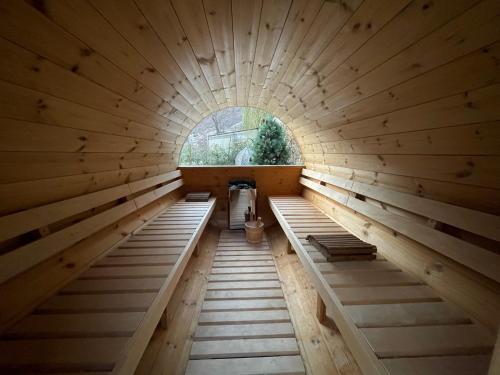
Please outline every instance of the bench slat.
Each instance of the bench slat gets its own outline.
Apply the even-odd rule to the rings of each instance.
[[[386,374],[390,365],[397,369],[396,363],[382,362],[382,358],[392,362],[394,357],[408,357],[437,356],[490,353],[495,340],[480,327],[474,325],[468,317],[448,303],[443,301],[429,287],[410,275],[400,270],[382,257],[369,261],[352,261],[327,263],[322,255],[315,250],[305,238],[310,231],[342,233],[342,228],[315,208],[315,215],[309,212],[302,217],[294,216],[293,205],[303,213],[306,205],[313,206],[303,198],[299,197],[292,199],[288,196],[284,199],[269,197],[270,205],[293,247],[306,269],[315,287],[326,305],[327,312],[333,314],[336,323],[350,347],[364,372]],[[308,180],[306,184],[323,193],[324,187]],[[410,364],[406,362],[398,367],[403,369]],[[437,373],[434,368],[428,373]],[[402,374],[407,372],[397,370]]]
[[[388,272],[380,271],[378,272],[369,272],[341,273],[329,274],[325,275],[325,278],[330,285],[334,287],[366,286],[380,286],[413,285],[421,284],[421,282],[417,280],[412,276],[403,272]]]
[[[157,293],[135,293],[133,294],[109,294],[87,295],[57,295],[51,298],[36,309],[36,313],[66,313],[70,312],[74,313],[87,312],[122,311],[147,311]]]
[[[96,263],[94,266],[137,266],[160,265],[170,265],[174,264],[177,260],[179,256],[177,255],[153,255],[149,256],[126,256],[122,257],[118,256],[106,257]]]
[[[124,293],[157,292],[163,283],[162,278],[142,278],[138,279],[108,279],[88,280],[78,279],[72,282],[61,291],[62,294],[97,294]]]
[[[38,307],[33,314],[22,320],[7,333],[8,340],[0,341],[3,354],[25,350],[42,352],[44,356],[32,356],[18,361],[17,357],[0,362],[0,369],[26,368],[31,369],[35,367],[44,371],[73,372],[111,371],[115,373],[132,373],[140,358],[210,217],[215,207],[215,199],[211,199],[208,203],[195,209],[204,215],[190,219],[194,226],[188,233],[179,231],[176,224],[164,223],[161,227],[168,231],[174,231],[174,236],[170,235],[169,239],[161,238],[154,241],[141,239],[148,238],[148,234],[133,236],[132,241],[127,240],[115,248],[54,296]],[[137,198],[122,205],[141,205],[159,194],[163,194],[170,188],[166,185],[150,192],[138,203]],[[36,338],[44,345],[51,345],[50,349],[39,351],[38,342],[26,338]],[[187,206],[183,203],[173,205],[183,211]]]
[[[180,240],[189,240],[191,236],[189,233],[183,234],[150,234],[142,232],[130,237],[128,241],[157,241]]]
[[[4,336],[11,338],[54,338],[77,337],[130,337],[138,327],[144,315],[142,312],[128,312],[126,313],[93,313],[71,314],[45,314],[41,315],[35,314],[29,316],[5,332]]]
[[[120,246],[119,248],[145,248],[143,247],[149,248],[153,248],[158,247],[162,248],[175,247],[182,247],[186,245],[188,241],[186,240],[178,240],[156,241],[149,241],[146,240],[142,241],[128,241]]]
[[[182,247],[163,248],[157,247],[159,248],[118,248],[111,251],[108,255],[108,257],[112,257],[117,256],[117,257],[128,256],[144,256],[167,255],[172,255],[181,254],[184,248]]]
[[[10,373],[7,369],[12,368],[23,369],[31,369],[35,367],[40,370],[47,370],[54,369],[60,371],[110,371],[120,355],[129,339],[127,338],[71,338],[67,339],[29,340],[0,341],[0,369],[4,369],[5,373]]]
[[[416,302],[427,302],[440,301],[441,299],[433,292],[431,288],[425,285],[421,285],[417,286],[388,286],[368,287],[334,288],[334,291],[341,302],[345,305],[381,304],[405,303]]]
[[[166,278],[169,273],[172,269],[172,266],[132,266],[128,267],[122,266],[124,267],[92,267],[80,276],[81,279],[98,279],[105,278],[103,279],[120,278],[132,278],[155,277]]]
[[[395,304],[373,305],[353,305],[344,307],[351,317],[356,325],[363,328],[370,327],[411,326],[435,325],[446,324],[461,324],[470,323],[470,319],[466,317],[463,313],[449,303],[443,302],[432,302],[428,303],[415,303]]]
[[[384,359],[383,362],[388,369],[391,375],[418,375],[422,374],[429,375],[460,375],[483,374],[487,374],[490,360],[490,355],[469,355],[465,356],[453,356],[431,357],[407,358]]]
[[[490,353],[495,341],[495,339],[473,324],[466,325],[411,327],[361,328],[361,330],[379,358],[426,356],[441,355],[474,354]]]

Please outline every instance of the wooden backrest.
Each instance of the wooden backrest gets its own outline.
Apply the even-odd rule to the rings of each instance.
[[[171,172],[84,195],[34,208],[9,215],[0,218],[0,242],[14,239],[33,231],[38,231],[40,237],[12,250],[0,255],[0,283],[32,267],[42,261],[54,255],[105,227],[112,224],[125,216],[182,186],[181,172],[177,170]],[[69,222],[51,231],[50,225],[65,221]],[[83,213],[87,213],[84,217],[72,222],[71,218]]]
[[[453,205],[354,181],[306,169],[303,169],[300,184],[322,195],[394,230],[498,282],[500,281],[500,255],[451,235],[437,229],[437,223],[444,223],[495,241],[500,241],[500,217],[493,215]],[[388,207],[394,207],[397,211],[392,211]],[[425,220],[416,220],[417,217]]]

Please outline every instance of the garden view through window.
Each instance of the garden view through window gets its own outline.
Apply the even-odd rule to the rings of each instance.
[[[301,165],[302,161],[300,149],[291,132],[277,117],[260,109],[248,107],[231,107],[213,113],[202,120],[193,130],[184,144],[180,154],[180,165]]]

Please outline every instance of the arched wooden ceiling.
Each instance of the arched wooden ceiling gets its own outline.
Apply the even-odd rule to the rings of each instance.
[[[500,212],[500,204],[496,199],[500,182],[498,149],[499,91],[500,30],[498,16],[500,4],[497,0],[337,0],[37,0],[29,1],[5,0],[0,3],[0,108],[2,147],[1,195],[12,197],[4,212],[52,201],[174,169],[180,147],[192,128],[207,114],[230,105],[262,107],[287,122],[299,141],[308,167],[490,212]]]

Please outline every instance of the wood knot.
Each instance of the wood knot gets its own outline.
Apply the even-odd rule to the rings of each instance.
[[[83,57],[87,57],[93,54],[94,52],[94,50],[90,48],[81,48],[80,51],[80,55]]]
[[[431,0],[430,2],[423,4],[422,9],[423,10],[425,11],[426,10],[430,8],[433,4],[433,3]]]

